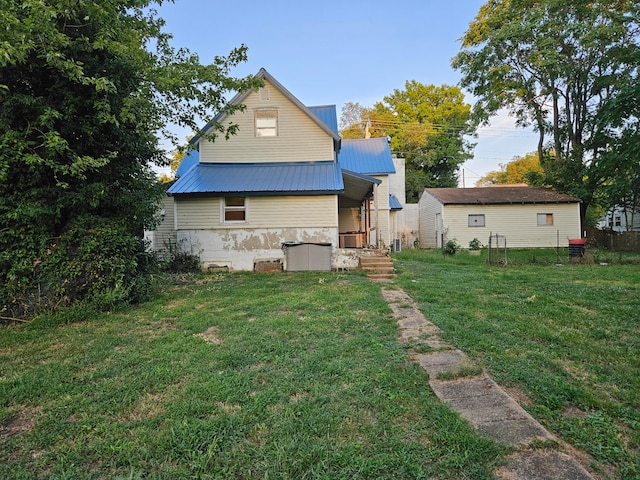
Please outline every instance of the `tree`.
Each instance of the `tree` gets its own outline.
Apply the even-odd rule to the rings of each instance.
[[[385,120],[389,116],[380,113],[373,108],[364,107],[357,102],[347,102],[342,107],[339,127],[340,129],[340,134],[343,139],[378,138],[387,137],[387,122]]]
[[[632,228],[634,223],[633,219],[639,215],[640,209],[640,81],[636,79],[625,85],[610,98],[604,106],[600,120],[600,127],[593,143],[598,145],[602,151],[600,166],[602,170],[602,175],[605,179],[600,197],[602,209],[608,210],[619,207],[625,217],[627,228]],[[636,63],[640,62],[640,54],[638,54]]]
[[[464,102],[464,96],[459,88],[445,85],[439,87],[432,85],[424,85],[414,80],[405,82],[405,90],[396,90],[371,108],[365,108],[357,104],[347,103],[342,111],[341,132],[344,138],[363,138],[368,134],[373,137],[391,137],[391,150],[406,160],[406,192],[408,201],[416,202],[425,187],[452,187],[457,185],[457,177],[459,166],[472,156],[471,151],[472,146],[464,137],[475,132],[471,120],[471,106]]]
[[[145,263],[141,238],[143,228],[151,224],[161,190],[149,165],[167,162],[159,146],[159,135],[168,134],[171,123],[195,129],[215,111],[223,110],[226,90],[246,89],[256,84],[253,78],[236,79],[229,76],[230,69],[246,59],[246,47],[235,49],[226,57],[216,57],[211,65],[202,65],[197,57],[184,49],[176,50],[170,45],[171,36],[162,31],[163,22],[150,7],[150,0],[54,2],[0,0],[0,195],[0,285],[0,315],[27,315],[39,308],[47,308],[88,298],[103,303],[136,297],[143,276]],[[217,135],[233,135],[234,125],[216,125]]]
[[[521,157],[516,157],[506,164],[500,164],[500,171],[492,171],[476,182],[476,186],[488,186],[498,184],[514,184],[525,183],[529,185],[538,185],[544,173],[539,161],[538,152],[533,152]]]
[[[461,85],[467,88],[478,100],[474,108],[475,117],[485,122],[501,108],[508,107],[520,125],[532,125],[539,133],[538,153],[548,181],[559,190],[582,198],[581,212],[583,221],[587,210],[605,179],[605,145],[592,141],[599,136],[599,130],[606,127],[601,118],[604,107],[622,86],[637,78],[638,23],[638,2],[634,0],[614,0],[606,2],[586,2],[579,0],[491,0],[484,4],[462,39],[462,49],[453,60],[453,66],[463,73]]]

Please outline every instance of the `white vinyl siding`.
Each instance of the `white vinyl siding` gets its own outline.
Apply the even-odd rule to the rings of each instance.
[[[341,233],[359,231],[361,230],[360,219],[360,209],[354,208],[350,208],[346,209],[339,209],[339,230]]]
[[[145,231],[145,239],[151,242],[149,246],[153,250],[157,252],[162,256],[175,251],[176,243],[175,218],[174,213],[174,201],[173,197],[165,196],[162,200],[158,214],[159,222],[153,231]]]
[[[561,247],[567,246],[567,238],[580,238],[580,211],[578,203],[523,204],[495,205],[444,205],[432,195],[425,191],[419,200],[419,241],[422,248],[437,248],[436,217],[440,215],[444,234],[443,245],[448,240],[455,238],[465,249],[473,238],[477,238],[486,245],[491,234],[498,234],[507,236],[507,247],[514,248],[556,247],[559,243]],[[538,226],[538,216],[543,211],[547,222],[547,213],[553,216],[553,224],[544,229]],[[483,227],[469,227],[470,216],[484,215],[485,222]]]
[[[317,227],[338,227],[337,203],[337,195],[325,195],[323,196],[282,196],[246,197],[246,222],[222,222],[223,199],[218,197],[188,199],[177,198],[178,222],[178,230],[215,229],[270,228]]]
[[[337,195],[324,195],[322,196],[291,196],[251,197],[250,216],[250,224],[251,228],[283,227],[287,228],[302,227],[338,227],[337,201]]]
[[[383,182],[374,187],[375,197],[372,207],[372,226],[376,227],[374,231],[374,237],[371,238],[372,243],[375,242],[377,246],[382,248],[390,246],[391,239],[390,224],[389,195],[389,180],[387,175],[382,176],[375,176],[373,177]]]
[[[175,197],[176,206],[177,230],[207,229],[215,225],[220,225],[221,221],[222,199],[218,197],[208,198],[185,198]]]
[[[506,235],[508,247],[518,248],[537,247],[556,247],[560,238],[560,246],[566,246],[568,238],[580,238],[580,223],[579,206],[576,202],[572,204],[544,204],[545,214],[552,214],[554,224],[545,229],[538,226],[538,215],[541,209],[541,205],[487,205],[480,208],[466,205],[445,205],[443,211],[443,222],[446,230],[446,239],[456,238],[459,244],[466,247],[472,238],[478,238],[483,244],[487,244],[490,234]],[[485,227],[468,227],[469,212],[472,207],[475,215],[481,214],[485,215]]]
[[[419,246],[422,248],[437,248],[436,214],[441,214],[443,210],[442,204],[432,196],[432,195],[425,191],[420,198],[419,203]]]
[[[222,137],[213,142],[202,140],[200,144],[200,162],[235,163],[315,161],[334,160],[334,151],[333,138],[278,90],[266,82],[269,89],[269,101],[260,100],[260,92],[252,92],[242,102],[247,109],[224,118],[223,124],[237,124],[239,128],[238,133],[226,140]],[[277,136],[267,137],[255,137],[255,112],[266,109],[277,110]]]

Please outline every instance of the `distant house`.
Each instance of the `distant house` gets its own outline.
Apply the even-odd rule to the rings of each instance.
[[[600,220],[598,227],[601,229],[614,231],[619,233],[633,231],[640,231],[640,207],[635,212],[630,207],[626,209],[620,206],[615,206],[607,212],[607,215]]]
[[[488,243],[489,236],[497,234],[506,236],[507,247],[524,248],[566,246],[568,238],[581,238],[580,215],[580,200],[548,189],[522,186],[503,186],[501,187],[469,188],[429,188],[424,191],[419,202],[420,221],[419,226],[419,243],[421,248],[441,248],[449,239],[455,239],[465,249],[472,239],[477,238],[484,244]]]
[[[200,134],[190,141],[193,151],[178,169],[179,177],[168,191],[169,197],[165,202],[165,217],[174,223],[169,227],[179,249],[199,255],[204,267],[215,266],[238,270],[251,270],[260,262],[277,262],[290,269],[288,252],[295,250],[296,270],[300,261],[311,269],[326,269],[344,266],[355,257],[344,253],[347,248],[388,247],[395,238],[393,216],[403,206],[389,189],[389,176],[396,174],[394,165],[386,139],[343,141],[337,131],[336,105],[307,107],[265,70],[261,69],[256,76],[264,81],[264,88],[239,93],[230,103],[246,105],[246,109],[230,115],[219,115],[202,130],[204,134],[215,122],[238,124],[238,133],[227,140],[210,141]],[[172,215],[166,215],[167,208],[173,208]],[[158,231],[165,231],[167,226],[159,225]]]

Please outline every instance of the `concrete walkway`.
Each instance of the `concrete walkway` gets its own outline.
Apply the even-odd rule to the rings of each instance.
[[[486,373],[473,364],[464,352],[455,349],[440,339],[441,330],[426,319],[409,296],[402,290],[383,287],[382,292],[398,323],[399,331],[399,341],[403,343],[410,342],[415,349],[409,356],[429,374],[429,383],[436,396],[457,412],[484,436],[514,447],[514,453],[507,457],[507,464],[494,473],[500,480],[594,480],[589,472],[572,457],[561,451],[561,443],[531,416]],[[414,353],[420,345],[427,345],[430,353]]]

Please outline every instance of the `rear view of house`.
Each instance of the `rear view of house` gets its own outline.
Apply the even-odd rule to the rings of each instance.
[[[435,188],[425,189],[419,201],[420,221],[420,229],[419,240],[421,248],[441,248],[449,239],[454,239],[465,248],[472,239],[476,238],[487,244],[489,236],[497,234],[506,236],[508,247],[523,248],[567,246],[567,238],[581,238],[580,219],[580,200],[548,189],[523,186],[503,186],[480,188]]]
[[[178,170],[179,177],[168,191],[174,208],[171,217],[178,249],[199,255],[204,268],[215,266],[238,270],[252,270],[257,264],[276,263],[287,269],[335,269],[340,247],[388,246],[393,239],[391,214],[402,207],[389,196],[388,178],[395,170],[386,139],[368,139],[361,142],[343,142],[337,131],[336,109],[334,105],[307,107],[265,70],[261,69],[256,76],[264,81],[264,87],[240,93],[231,100],[231,104],[244,104],[246,108],[231,115],[218,115],[201,133],[206,133],[217,123],[238,125],[237,135],[212,141],[200,133],[191,142],[194,151]]]

